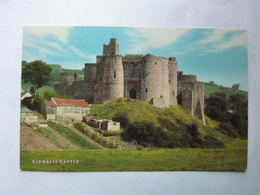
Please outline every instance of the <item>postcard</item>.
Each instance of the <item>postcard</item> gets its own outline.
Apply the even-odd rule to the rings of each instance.
[[[247,31],[238,29],[217,29],[130,27],[51,26],[24,26],[23,31],[23,43],[21,64],[22,72],[21,78],[20,143],[20,170],[25,171],[58,171],[71,172],[82,171],[86,172],[99,171],[245,171],[247,167],[248,117],[248,74]]]

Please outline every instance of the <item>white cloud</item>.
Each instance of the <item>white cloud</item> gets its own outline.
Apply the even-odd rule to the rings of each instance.
[[[207,45],[207,48],[211,48],[204,51],[206,52],[217,52],[227,50],[237,46],[247,46],[247,36],[245,31],[238,33],[238,31],[234,30],[215,30],[207,36],[206,37],[206,38],[198,42],[197,43],[197,44],[202,45]],[[228,33],[236,33],[232,35],[229,36],[232,36],[228,39],[225,39],[225,38]]]
[[[241,46],[246,46],[247,44],[247,38],[246,33],[240,33],[242,34],[234,35],[230,40],[223,42],[219,43],[221,44],[216,45],[214,49],[209,50],[209,52],[216,52],[230,49],[234,47]]]
[[[143,53],[148,50],[152,48],[156,48],[166,46],[174,42],[178,41],[180,37],[187,34],[190,30],[191,29],[187,29],[179,28],[181,29],[163,28],[133,28],[135,29],[131,29],[126,32],[131,38],[131,40],[132,44],[130,50],[127,52],[132,53]]]
[[[95,61],[96,57],[96,55],[92,54],[86,54],[78,49],[72,46],[68,47],[78,56],[82,58],[91,59],[89,60]]]
[[[32,35],[39,37],[43,37],[48,35],[52,35],[56,37],[56,38],[62,42],[66,43],[68,42],[68,38],[69,32],[73,27],[64,27],[40,26],[28,26],[24,27],[24,33]]]

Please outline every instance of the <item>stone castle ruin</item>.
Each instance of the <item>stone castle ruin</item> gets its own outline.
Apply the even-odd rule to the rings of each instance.
[[[101,104],[108,102],[116,98],[123,97],[141,100],[160,108],[167,107],[174,105],[181,104],[187,112],[205,124],[204,113],[204,83],[197,80],[195,75],[185,75],[177,69],[177,62],[175,57],[166,58],[152,55],[151,54],[143,55],[139,55],[131,54],[123,56],[119,54],[119,47],[118,40],[112,37],[108,45],[104,44],[103,55],[96,56],[96,63],[85,63],[85,73],[83,81],[77,81],[77,76],[73,73],[61,73],[61,83],[56,85],[55,89],[58,93],[70,95],[77,99],[85,99],[88,103]]]

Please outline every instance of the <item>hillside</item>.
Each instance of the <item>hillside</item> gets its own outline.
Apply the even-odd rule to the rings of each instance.
[[[241,94],[245,97],[247,98],[248,94],[248,92],[246,91],[241,90],[237,90],[227,87],[221,86],[216,84],[204,83],[204,93],[206,98],[210,96],[209,95],[215,92],[224,92],[228,94],[228,95],[232,94],[236,94],[240,93]]]
[[[113,119],[120,122],[124,130],[123,136],[130,141],[135,140],[141,145],[154,147],[203,147],[207,148],[224,147],[224,143],[228,142],[232,139],[216,130],[218,123],[208,118],[206,118],[208,125],[203,125],[198,121],[187,113],[181,106],[172,106],[168,108],[158,108],[139,100],[120,98],[112,101],[106,104],[100,105],[92,105],[91,114],[99,118]]]

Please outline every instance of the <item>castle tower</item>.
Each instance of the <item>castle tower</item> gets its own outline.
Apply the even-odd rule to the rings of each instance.
[[[169,74],[169,99],[170,105],[177,105],[177,68],[178,70],[177,66],[177,62],[175,57],[170,57],[169,60],[168,64]]]
[[[204,124],[205,124],[204,111],[204,83],[202,82],[197,81],[197,77],[194,75],[184,75],[183,72],[179,71],[178,74],[178,94],[177,98],[178,100],[178,104],[181,104],[187,112],[193,116],[198,119]]]
[[[145,59],[145,66],[143,75],[143,79],[141,83],[141,100],[142,100],[151,104],[157,107],[168,107],[169,105],[169,86],[168,82],[169,78],[168,63],[168,59],[162,57],[158,57],[149,54],[144,57]]]
[[[118,40],[116,38],[112,38],[111,37],[110,42],[108,45],[104,44],[103,49],[103,55],[119,55],[119,47]]]
[[[103,85],[103,95],[102,93],[103,101],[104,103],[108,102],[116,98],[123,97],[124,97],[124,78],[122,60],[122,56],[119,55],[115,56],[109,55],[111,56],[105,56],[104,63],[105,61],[103,72],[103,77],[102,81]]]
[[[119,47],[117,39],[111,38],[110,41],[109,45],[104,45],[104,52],[103,50],[104,55],[100,56],[97,56],[97,65],[95,71],[96,71],[95,96],[95,103],[105,103],[110,101],[116,98],[123,97],[124,97],[124,77],[122,60],[122,56],[117,54],[119,54]]]

